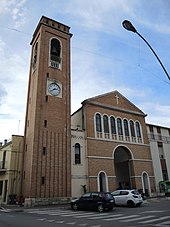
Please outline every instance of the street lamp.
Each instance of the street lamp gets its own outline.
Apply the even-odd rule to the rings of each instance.
[[[126,20],[125,19],[122,23],[123,27],[127,30],[135,33],[143,39],[144,41],[149,47],[152,51],[162,67],[168,78],[170,81],[170,75],[169,77],[168,73],[163,65],[161,61],[151,46],[142,35],[138,33],[136,29],[132,24],[130,21]]]

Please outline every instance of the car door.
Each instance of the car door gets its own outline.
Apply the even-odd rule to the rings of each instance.
[[[115,191],[111,193],[113,196],[115,200],[115,204],[118,205],[120,205],[120,191],[118,190],[116,191]]]
[[[92,199],[91,194],[92,193],[88,193],[84,194],[81,198],[80,196],[79,203],[79,208],[82,209],[89,209],[90,207],[90,205],[88,204],[90,204]]]
[[[129,192],[124,190],[121,190],[120,193],[119,197],[119,201],[120,205],[127,205],[128,196]]]
[[[90,195],[92,196],[92,200],[90,202],[91,209],[97,209],[98,204],[100,203],[101,205],[102,201],[102,197],[101,194],[97,192],[94,192]]]

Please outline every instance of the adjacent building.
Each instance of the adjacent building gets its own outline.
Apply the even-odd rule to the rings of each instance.
[[[156,192],[160,192],[161,190],[160,186],[161,188],[160,182],[164,182],[163,181],[168,183],[168,185],[165,184],[165,188],[167,187],[168,192],[170,192],[170,182],[168,182],[170,179],[170,128],[164,127],[162,127],[158,125],[147,124],[147,130],[150,146],[151,153],[152,157],[154,171],[155,179]]]
[[[17,196],[21,195],[21,187],[22,171],[23,155],[23,151],[24,137],[22,136],[16,135],[12,135],[12,140],[8,142],[6,139],[2,145],[1,143],[0,150],[0,204],[4,204],[12,202],[10,199],[12,200],[17,198]]]

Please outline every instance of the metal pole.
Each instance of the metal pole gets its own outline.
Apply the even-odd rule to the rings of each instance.
[[[136,32],[144,41],[149,47],[154,54],[157,59],[162,67],[168,78],[170,81],[170,75],[169,77],[168,73],[163,65],[161,61],[151,46],[141,34],[136,31]]]

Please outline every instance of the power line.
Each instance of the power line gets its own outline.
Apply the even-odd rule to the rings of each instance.
[[[13,28],[7,27],[3,27],[5,26],[0,25],[0,29],[1,28],[5,29],[10,30],[21,33],[25,35],[29,35],[30,36],[32,34],[28,33],[27,33],[23,31]]]

